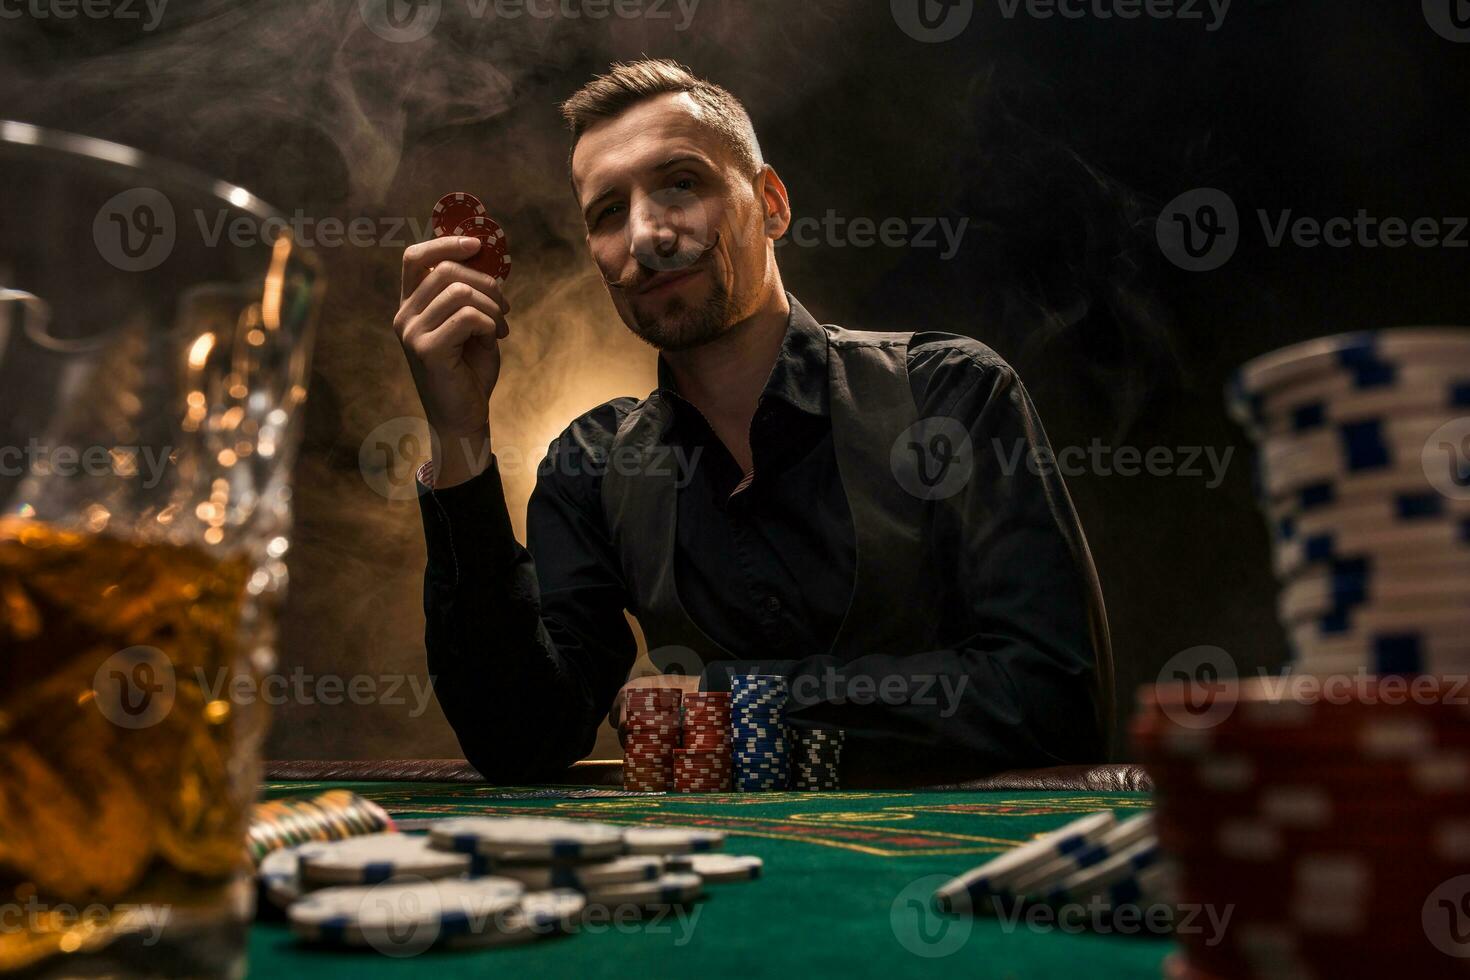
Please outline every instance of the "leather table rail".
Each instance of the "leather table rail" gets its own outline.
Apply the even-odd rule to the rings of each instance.
[[[463,759],[401,760],[281,760],[265,762],[266,779],[282,781],[386,781],[481,783],[485,780]],[[1132,764],[1097,764],[1008,771],[959,782],[923,787],[938,791],[1149,791],[1153,785],[1142,767]],[[616,786],[621,785],[621,762],[617,760],[591,760],[580,762],[547,783],[554,784]]]

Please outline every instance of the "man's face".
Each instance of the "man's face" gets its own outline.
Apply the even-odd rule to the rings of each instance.
[[[680,351],[704,344],[755,312],[769,278],[770,241],[784,232],[784,221],[767,223],[768,198],[780,184],[763,174],[753,178],[742,173],[738,160],[717,133],[700,123],[702,108],[686,93],[652,98],[584,131],[571,161],[573,182],[586,223],[588,245],[621,318],[636,334],[659,350]],[[785,209],[783,189],[778,210]]]

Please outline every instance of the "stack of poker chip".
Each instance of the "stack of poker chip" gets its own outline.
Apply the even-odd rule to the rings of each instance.
[[[666,792],[674,789],[674,771],[675,749],[679,747],[681,727],[680,711],[681,691],[673,688],[637,688],[625,694],[624,720],[625,738],[623,780],[625,790],[644,792]]]
[[[676,792],[728,792],[731,786],[730,721],[731,716],[730,695],[726,692],[688,692],[682,696],[682,746],[674,750],[673,775]]]
[[[790,770],[790,738],[784,724],[784,715],[788,694],[787,683],[781,675],[733,675],[731,682],[731,743],[734,768],[734,789],[744,792],[783,790],[788,787]]]
[[[1431,677],[1337,677],[1329,683],[1306,674],[1240,682],[1174,683],[1143,689],[1132,732],[1137,753],[1154,780],[1160,844],[1177,863],[1178,898],[1183,906],[1231,916],[1227,929],[1179,931],[1183,957],[1171,974],[1181,978],[1428,976],[1456,975],[1466,949],[1462,915],[1470,857],[1470,714],[1460,702],[1458,683]]]
[[[313,797],[295,797],[263,802],[255,805],[247,832],[247,845],[251,858],[258,865],[270,852],[308,842],[332,841],[394,829],[388,813],[375,803],[345,790],[332,790]]]
[[[1283,349],[1245,364],[1228,389],[1231,413],[1259,443],[1261,503],[1272,528],[1275,570],[1281,582],[1279,610],[1302,672],[1320,675],[1458,673],[1470,668],[1470,330],[1401,329],[1328,337]]]
[[[1043,904],[1062,912],[1070,905],[1107,917],[1156,915],[1156,908],[1166,912],[1173,906],[1173,872],[1161,855],[1151,813],[1118,821],[1111,810],[1090,814],[1006,852],[940,886],[934,894],[934,905],[942,913],[1010,915],[1021,906]]]
[[[724,833],[704,829],[669,827],[626,828],[588,821],[502,816],[435,820],[426,836],[392,832],[334,841],[307,843],[269,853],[256,872],[268,907],[288,918],[295,933],[308,942],[347,947],[369,947],[394,955],[409,955],[433,948],[516,944],[576,930],[585,915],[611,913],[620,922],[643,913],[660,913],[702,898],[705,882],[735,882],[758,878],[763,864],[759,858],[717,853],[724,845]]]
[[[791,770],[792,789],[800,791],[834,791],[840,789],[840,766],[844,732],[839,729],[795,729]]]

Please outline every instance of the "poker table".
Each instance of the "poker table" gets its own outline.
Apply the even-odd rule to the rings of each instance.
[[[303,946],[282,923],[256,923],[249,944],[251,977],[525,976],[548,977],[890,977],[941,971],[962,977],[1157,977],[1173,942],[1156,936],[1113,934],[1004,922],[996,918],[944,918],[930,911],[929,899],[938,883],[1034,836],[1090,812],[1111,808],[1124,815],[1151,807],[1145,779],[1123,767],[1030,772],[968,784],[928,789],[708,794],[625,794],[619,789],[616,764],[581,764],[556,785],[507,786],[483,784],[463,765],[275,764],[268,767],[264,799],[344,788],[371,799],[411,827],[425,819],[486,813],[540,815],[638,825],[689,825],[726,831],[726,852],[761,856],[764,874],[755,881],[708,885],[706,898],[689,910],[632,926],[604,923],[526,945],[476,950],[433,950],[408,958]]]

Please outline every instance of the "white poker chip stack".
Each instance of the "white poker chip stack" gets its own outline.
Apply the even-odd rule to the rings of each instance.
[[[1282,584],[1279,611],[1303,674],[1456,674],[1470,668],[1470,329],[1408,328],[1327,337],[1279,350],[1244,365],[1226,395],[1232,416],[1249,430],[1259,447],[1258,489],[1272,530],[1275,569]]]

